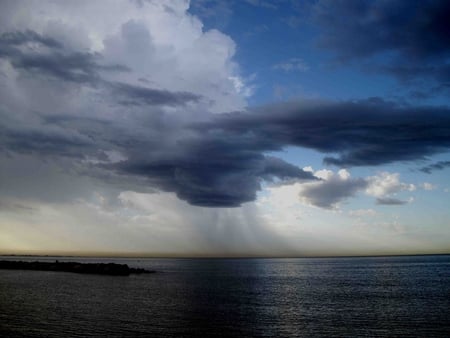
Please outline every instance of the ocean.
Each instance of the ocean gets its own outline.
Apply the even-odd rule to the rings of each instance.
[[[126,263],[130,266],[158,270],[155,274],[132,275],[127,277],[117,277],[59,272],[0,270],[0,337],[7,337],[282,337],[448,337],[450,332],[450,255],[422,256],[331,258],[235,259],[146,259],[57,257],[61,261],[102,262]],[[16,260],[36,260],[36,257],[12,257]],[[50,256],[39,260],[56,260]]]

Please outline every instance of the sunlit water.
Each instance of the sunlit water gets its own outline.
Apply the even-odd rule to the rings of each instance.
[[[420,256],[414,257],[263,259],[102,259],[71,258],[66,260],[126,263],[132,267],[155,269],[159,273],[124,277],[115,277],[56,272],[0,270],[0,336],[84,337],[89,336],[212,337],[217,336],[254,337],[299,337],[334,336],[338,337],[373,336],[393,337],[398,336],[446,337],[450,331],[450,256]]]

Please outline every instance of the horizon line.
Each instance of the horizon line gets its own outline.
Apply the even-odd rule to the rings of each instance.
[[[0,253],[0,257],[68,257],[91,258],[127,258],[160,259],[284,259],[307,258],[359,258],[382,257],[422,256],[441,256],[450,255],[450,251],[448,252],[438,252],[432,253],[428,252],[416,253],[396,253],[374,254],[356,254],[314,255],[237,255],[199,255],[201,254],[193,255],[167,254],[162,255],[139,253],[134,254],[126,253],[102,253],[98,252],[86,253],[79,253],[73,252],[65,254],[60,252],[61,253]]]

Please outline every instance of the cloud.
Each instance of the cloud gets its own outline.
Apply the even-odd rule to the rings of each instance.
[[[2,119],[0,139],[1,141],[0,150],[12,153],[25,154],[29,154],[34,153],[43,156],[49,155],[67,157],[83,157],[82,153],[89,153],[89,150],[96,147],[95,141],[90,137],[84,133],[80,132],[73,128],[63,128],[57,125],[45,123],[43,119],[35,116],[35,121],[29,121],[25,122],[15,116],[11,116],[10,111],[4,111],[0,109],[0,116]]]
[[[311,174],[280,159],[271,157],[266,157],[256,152],[249,152],[244,148],[240,148],[234,143],[218,139],[212,140],[191,143],[177,149],[177,153],[167,156],[163,159],[156,159],[152,161],[143,159],[127,160],[107,167],[113,168],[119,173],[146,177],[151,186],[155,186],[165,191],[175,192],[179,198],[187,201],[192,205],[215,207],[234,207],[239,206],[243,203],[252,201],[256,199],[256,192],[261,189],[262,179],[271,180],[275,177],[281,180],[313,180],[314,178]]]
[[[10,32],[5,32],[0,35],[0,43],[2,47],[6,49],[8,48],[25,45],[26,44],[38,43],[49,48],[58,48],[56,49],[62,48],[63,45],[59,42],[52,38],[46,37],[39,34],[31,30],[26,30],[22,32],[18,31]]]
[[[3,33],[0,39],[0,58],[5,58],[10,60],[12,66],[16,69],[27,72],[33,75],[39,75],[59,80],[97,87],[101,87],[112,92],[121,104],[126,105],[166,105],[170,106],[183,105],[189,102],[200,100],[200,95],[193,94],[188,92],[173,92],[166,90],[150,88],[121,82],[109,82],[101,77],[100,72],[104,71],[125,72],[131,71],[128,66],[117,64],[109,65],[101,64],[102,57],[99,53],[73,52],[64,49],[63,44],[52,38],[44,36],[30,30],[22,32],[11,32]],[[36,52],[36,46],[32,44],[39,44],[50,48],[40,52]],[[11,48],[11,46],[29,44],[28,48],[22,49]]]
[[[340,203],[358,194],[364,192],[367,196],[376,197],[376,204],[381,205],[402,205],[412,201],[412,199],[405,201],[393,197],[398,193],[404,191],[416,191],[416,186],[412,184],[408,184],[400,181],[400,175],[396,173],[381,172],[379,175],[362,178],[352,178],[349,171],[345,169],[341,169],[336,173],[330,170],[324,169],[314,172],[314,176],[321,180],[317,182],[308,182],[301,184],[299,189],[300,199],[303,203],[326,209],[338,209]],[[349,212],[349,216],[363,216],[365,210],[361,210],[357,212]],[[304,168],[305,171],[313,172],[311,168]],[[370,210],[367,214],[371,214]]]
[[[304,72],[308,70],[309,70],[309,68],[307,64],[302,59],[298,58],[291,58],[291,59],[275,64],[272,68],[275,70],[281,70],[287,72],[297,71]]]
[[[171,92],[167,90],[161,90],[117,82],[110,85],[114,93],[120,98],[119,102],[124,105],[166,105],[171,106],[184,105],[190,102],[195,102],[199,100],[201,96],[186,92]]]
[[[36,211],[34,207],[24,204],[23,202],[12,199],[8,199],[0,198],[0,212],[19,212],[23,213],[23,212],[27,213],[31,213],[35,211]]]
[[[425,77],[430,78],[439,83],[449,81],[450,77],[448,58],[450,54],[450,47],[448,33],[450,29],[448,18],[450,11],[450,5],[448,1],[433,0],[417,1],[364,1],[358,2],[321,0],[314,4],[312,15],[321,32],[319,45],[334,52],[339,61],[346,62],[356,60],[367,60],[371,67],[391,74],[402,80],[412,80]]]
[[[382,197],[394,194],[401,191],[415,191],[417,187],[413,184],[407,184],[399,181],[400,174],[394,173],[383,172],[378,175],[367,178],[368,184],[366,191],[368,195],[376,197]]]
[[[398,205],[403,205],[412,202],[413,197],[406,201],[394,197],[398,193],[403,191],[407,191],[411,192],[416,190],[418,188],[413,184],[408,184],[400,181],[400,175],[396,173],[383,172],[375,176],[369,176],[366,180],[368,184],[365,191],[367,195],[371,196],[376,197],[376,205],[389,205],[393,206]]]
[[[408,201],[401,200],[396,198],[385,197],[383,198],[378,198],[376,199],[376,203],[379,205],[403,205],[408,203]]]
[[[6,73],[2,98],[1,148],[4,156],[12,156],[25,161],[22,156],[32,156],[52,162],[55,167],[71,164],[74,175],[81,175],[122,187],[127,180],[135,190],[137,182],[144,183],[146,187],[174,193],[181,199],[198,206],[219,207],[235,207],[254,200],[264,180],[280,183],[295,180],[315,180],[312,174],[280,159],[264,155],[266,148],[254,147],[252,139],[243,135],[235,139],[226,134],[192,129],[188,124],[210,119],[217,108],[242,108],[242,98],[247,92],[244,82],[237,72],[232,59],[235,47],[230,38],[215,30],[203,31],[198,21],[187,14],[184,1],[175,1],[169,10],[156,3],[128,4],[123,8],[124,15],[119,22],[110,22],[116,29],[108,29],[92,49],[78,51],[79,43],[72,43],[73,32],[65,27],[58,30],[69,32],[62,38],[45,24],[12,31],[3,32],[0,44],[3,59],[7,61],[1,65]],[[84,16],[66,16],[68,10],[50,1],[42,11],[55,11],[70,23],[74,20],[84,20]],[[151,24],[155,21],[139,17],[145,13],[167,25],[167,30]],[[88,41],[81,45],[89,45],[89,36],[97,36],[103,32],[98,27],[84,38]],[[81,4],[70,9],[76,12],[86,6],[96,6],[96,4]],[[107,154],[116,154],[119,160],[111,161]],[[32,12],[33,2],[24,7]],[[184,39],[179,38],[181,26],[184,35]]]
[[[446,168],[450,167],[450,161],[438,161],[438,162],[425,166],[420,169],[419,170],[425,173],[429,174],[433,171],[438,170],[442,170]]]
[[[35,75],[39,75],[58,79],[71,82],[86,83],[93,85],[99,81],[99,71],[129,71],[126,66],[116,64],[108,65],[98,63],[101,59],[98,54],[83,52],[76,52],[65,50],[62,43],[50,37],[41,35],[29,29],[24,31],[4,32],[0,37],[0,58],[8,59],[14,68],[29,72]]]
[[[324,163],[343,167],[356,166],[374,166],[401,161],[411,161],[423,159],[427,156],[447,151],[450,147],[450,110],[446,107],[418,106],[401,105],[375,98],[365,100],[341,102],[325,101],[310,101],[294,102],[261,107],[252,111],[238,112],[216,116],[213,121],[200,124],[197,128],[204,130],[220,130],[236,138],[242,138],[242,134],[251,139],[255,148],[270,150],[276,150],[288,145],[303,147],[338,156],[327,155],[324,159]]]
[[[64,38],[55,35],[55,28],[47,22],[32,21],[23,24],[23,30],[4,28],[0,42],[1,57],[7,61],[0,64],[6,75],[2,77],[1,138],[2,159],[8,162],[8,156],[31,156],[52,162],[55,166],[72,167],[76,174],[86,176],[126,188],[126,181],[135,189],[137,185],[172,193],[193,205],[212,207],[235,207],[254,200],[264,181],[282,184],[303,181],[315,182],[305,186],[303,196],[309,203],[330,209],[369,185],[366,180],[347,177],[344,170],[334,177],[320,177],[324,182],[318,182],[317,175],[268,154],[288,146],[306,147],[326,154],[325,163],[341,166],[378,165],[400,161],[421,159],[429,155],[445,151],[450,147],[450,114],[448,108],[403,106],[378,99],[345,102],[323,101],[303,101],[245,109],[245,86],[233,60],[236,45],[229,37],[215,30],[204,31],[200,22],[187,13],[187,3],[175,1],[169,9],[156,2],[137,4],[124,3],[112,8],[116,19],[105,18],[109,26],[92,18],[93,25],[82,25],[87,18],[79,13],[94,12],[98,3],[75,4],[69,9],[51,1],[41,10],[51,12],[69,25],[88,27],[91,31],[81,38],[66,27]],[[31,16],[36,5],[30,1],[23,11]],[[108,160],[107,153],[119,154],[117,161]],[[85,50],[75,49],[80,45],[91,46]]]
[[[319,171],[315,173],[315,176],[322,179],[324,181],[313,183],[304,183],[300,193],[301,199],[304,203],[309,204],[326,209],[336,209],[339,203],[348,198],[353,196],[367,186],[367,182],[363,179],[359,178],[354,179],[350,177],[350,173],[346,169],[341,169],[336,175],[332,171],[326,170]]]
[[[425,182],[420,185],[421,188],[427,191],[431,191],[436,189],[436,185],[434,185],[428,182]]]

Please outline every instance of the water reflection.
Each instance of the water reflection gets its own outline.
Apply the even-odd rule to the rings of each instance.
[[[323,259],[165,259],[120,260],[132,266],[159,270],[158,274],[123,277],[114,277],[33,271],[0,271],[0,332],[5,336],[145,336],[165,337],[236,336],[286,337],[293,336],[395,336],[399,335],[426,336],[442,336],[450,330],[448,319],[450,315],[450,256],[436,256],[432,257]]]

